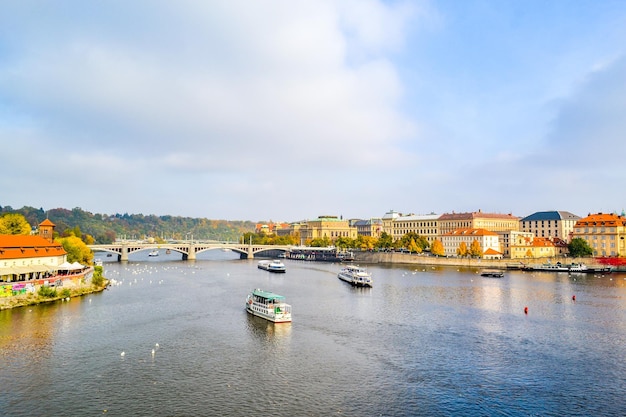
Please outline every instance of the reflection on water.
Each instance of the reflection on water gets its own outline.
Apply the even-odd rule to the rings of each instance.
[[[626,292],[623,274],[596,277],[510,271],[501,279],[483,278],[470,268],[450,268],[369,266],[374,278],[374,288],[355,288],[337,279],[338,264],[287,262],[287,274],[267,274],[257,269],[255,260],[218,259],[189,262],[146,259],[144,262],[105,263],[105,274],[121,283],[104,293],[69,301],[0,312],[0,403],[3,415],[226,415],[235,416],[272,414],[279,415],[426,415],[625,415],[626,403],[618,394],[626,387]],[[244,301],[251,288],[262,288],[285,295],[294,309],[294,322],[276,324],[244,312]]]

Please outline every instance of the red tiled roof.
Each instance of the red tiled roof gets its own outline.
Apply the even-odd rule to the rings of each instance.
[[[599,213],[595,214],[591,214],[586,217],[581,219],[576,222],[575,227],[585,227],[610,226],[608,227],[626,226],[626,218],[620,215],[612,214],[608,214]]]
[[[445,234],[445,236],[498,236],[498,234],[494,232],[481,228],[459,228]]]
[[[40,236],[20,235],[0,235],[0,259],[16,259],[42,257],[57,256],[65,255],[66,253],[61,244],[55,242],[52,243]]]
[[[50,226],[54,227],[57,226],[48,219],[46,219],[40,223],[39,226]]]
[[[502,255],[502,253],[491,248],[489,248],[483,253],[486,255]]]

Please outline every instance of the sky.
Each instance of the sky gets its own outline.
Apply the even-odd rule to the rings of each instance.
[[[405,215],[478,211],[526,216],[538,211],[563,210],[582,216],[596,212],[621,212],[626,206],[626,2],[622,0],[430,0],[418,1],[344,0],[165,0],[49,1],[5,0],[0,6],[0,206],[81,209],[94,213],[164,215],[232,220],[291,222],[331,215],[365,219],[380,217],[392,209]]]

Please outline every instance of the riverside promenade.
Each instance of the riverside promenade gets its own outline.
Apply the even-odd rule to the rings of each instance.
[[[451,258],[392,252],[376,252],[356,251],[354,254],[355,262],[367,264],[406,264],[453,267],[480,268],[518,269],[523,264],[541,264],[549,262],[555,263],[559,261],[563,263],[583,263],[590,267],[594,267],[607,266],[599,264],[595,258],[539,258],[519,260],[520,259],[497,259],[463,258],[451,257]],[[626,272],[621,268],[615,268],[615,271]]]

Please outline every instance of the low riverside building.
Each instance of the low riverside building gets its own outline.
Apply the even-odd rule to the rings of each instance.
[[[392,223],[392,236],[394,240],[400,239],[406,234],[412,232],[425,237],[431,245],[439,236],[439,232],[438,223],[440,215],[432,213],[427,215],[415,215],[399,216],[395,217]]]
[[[585,240],[593,250],[593,256],[626,257],[626,216],[622,215],[601,213],[596,214],[589,214],[588,216],[577,221],[574,227],[572,238],[581,238]]]
[[[65,264],[67,253],[59,243],[52,242],[40,236],[10,235],[0,235],[0,282],[7,282],[28,281],[38,279],[44,279],[56,273],[61,265]]]
[[[478,242],[482,255],[483,259],[501,259],[503,256],[499,249],[500,245],[499,240],[499,234],[482,228],[461,228],[448,232],[442,236],[442,243],[444,247],[444,252],[446,256],[457,256],[457,251],[463,242],[469,250],[473,242]]]
[[[520,231],[533,233],[534,236],[544,238],[557,238],[570,243],[574,227],[580,217],[567,211],[542,211],[536,212],[520,220]]]
[[[517,232],[510,247],[511,259],[523,259],[544,258],[560,256],[565,256],[567,253],[567,244],[564,240],[554,237],[550,239],[549,238],[537,237],[532,232]]]

